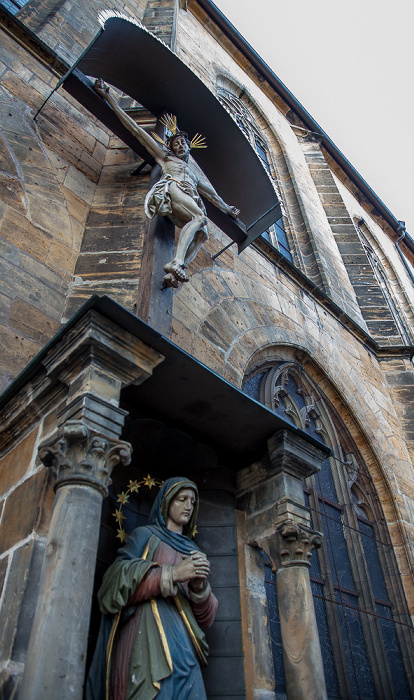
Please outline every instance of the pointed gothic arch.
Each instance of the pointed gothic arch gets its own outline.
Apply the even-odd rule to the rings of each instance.
[[[305,500],[311,515],[312,527],[325,533],[323,546],[312,559],[311,580],[329,698],[407,698],[411,698],[413,635],[405,597],[400,583],[392,544],[376,487],[351,430],[351,420],[347,426],[327,395],[297,359],[285,358],[258,364],[245,376],[243,390],[293,424],[331,447],[331,455],[323,463],[319,473],[308,478],[304,485]],[[276,693],[277,698],[286,697],[284,679],[275,578],[265,560],[264,573],[271,631]]]
[[[386,256],[381,246],[371,230],[363,219],[354,219],[354,224],[363,246],[375,278],[386,302],[395,325],[401,337],[403,343],[410,344],[413,342],[413,334],[411,329],[414,321],[414,317],[413,310],[408,298],[390,258]]]

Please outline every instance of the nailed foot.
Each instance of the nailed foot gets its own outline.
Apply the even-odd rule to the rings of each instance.
[[[173,260],[165,265],[164,266],[164,270],[167,274],[169,273],[173,275],[179,282],[186,282],[190,279],[186,275],[185,271],[187,267],[183,264],[179,264]]]
[[[163,281],[163,288],[169,287],[178,288],[180,283],[176,277],[171,273],[169,273],[164,276]]]

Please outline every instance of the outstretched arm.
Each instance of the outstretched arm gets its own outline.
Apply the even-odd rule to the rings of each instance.
[[[105,84],[101,78],[95,81],[94,90],[109,104],[122,123],[138,140],[157,161],[165,159],[165,152],[157,143],[146,131],[136,124],[134,120],[125,112],[119,106],[109,93],[109,89]]]
[[[224,212],[235,218],[236,220],[240,212],[239,209],[233,206],[227,205],[224,201],[210,185],[206,182],[200,179],[197,184],[197,188],[200,194],[206,197],[210,201],[217,207]]]

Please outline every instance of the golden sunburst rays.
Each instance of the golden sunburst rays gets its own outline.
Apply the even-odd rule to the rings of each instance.
[[[172,136],[176,135],[177,129],[177,118],[175,115],[169,114],[167,113],[160,118],[160,123],[164,126],[170,131]]]
[[[193,138],[190,143],[190,148],[195,149],[207,148],[207,143],[206,145],[205,138],[201,134],[197,133]]]
[[[167,143],[156,133],[157,132],[151,131],[151,134],[155,140],[161,144],[166,148],[168,148],[168,147]]]
[[[170,138],[181,133],[178,128],[176,115],[166,113],[162,116],[159,121],[171,134]],[[202,149],[207,148],[206,139],[201,134],[197,133],[192,139],[190,143],[190,149]],[[152,131],[151,133],[154,139],[156,139],[158,143],[162,144],[164,147],[169,148],[168,145],[156,132]]]

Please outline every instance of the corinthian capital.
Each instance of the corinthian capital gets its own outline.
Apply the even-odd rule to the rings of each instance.
[[[321,547],[323,535],[319,531],[314,531],[301,523],[297,523],[288,520],[280,524],[275,532],[279,542],[280,565],[285,567],[299,565],[304,565],[310,568],[310,561],[313,550]]]
[[[118,463],[128,465],[131,460],[131,444],[114,439],[110,439],[99,433],[92,430],[81,421],[67,421],[59,432],[51,440],[44,443],[39,447],[39,457],[44,465],[53,469],[56,477],[56,489],[63,484],[73,483],[91,486],[101,492],[103,496],[107,496],[107,487],[111,484],[110,476],[113,469]]]
[[[264,550],[269,557],[273,571],[275,572],[281,568],[297,566],[303,566],[310,569],[310,561],[313,550],[321,547],[323,535],[320,532],[314,531],[302,523],[287,519],[278,525],[272,534],[268,534],[262,538],[257,538],[254,543]]]

